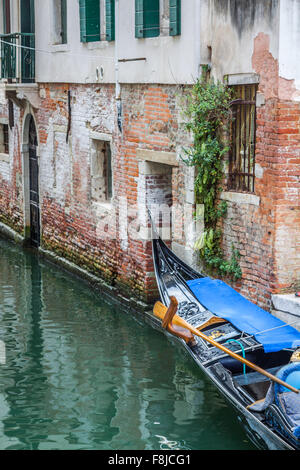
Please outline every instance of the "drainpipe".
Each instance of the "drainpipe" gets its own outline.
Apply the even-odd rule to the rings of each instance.
[[[117,119],[119,131],[122,132],[122,111],[121,98],[119,78],[119,52],[118,48],[119,44],[119,0],[115,0],[115,95],[117,111]]]
[[[201,0],[194,0],[195,2],[195,34],[195,44],[194,48],[196,64],[196,78],[200,77],[201,71],[201,39],[200,41],[201,35]]]
[[[116,100],[120,100],[120,94],[119,73],[119,61],[118,63],[119,57],[119,53],[118,49],[119,41],[119,0],[115,0],[115,96]]]

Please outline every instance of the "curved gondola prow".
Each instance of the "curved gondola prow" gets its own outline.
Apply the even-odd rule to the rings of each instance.
[[[148,213],[151,226],[152,250],[154,269],[160,296],[163,303],[168,306],[170,302],[168,294],[164,288],[161,278],[162,274],[160,268],[163,262],[167,266],[172,274],[180,280],[180,282],[185,284],[185,288],[188,289],[194,298],[194,295],[186,283],[187,280],[198,279],[204,277],[204,274],[198,272],[189,266],[174,254],[163,241],[159,235],[154,223],[150,210],[148,208]]]
[[[151,225],[152,254],[154,270],[157,284],[161,300],[168,307],[170,303],[170,299],[167,293],[162,284],[159,270],[160,262],[158,254],[159,250],[158,249],[159,242],[163,243],[159,236],[153,221],[150,210],[148,208],[148,214]]]

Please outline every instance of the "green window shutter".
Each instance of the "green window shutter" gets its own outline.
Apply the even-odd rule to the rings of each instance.
[[[80,16],[80,38],[81,42],[89,42],[100,41],[100,0],[79,0]]]
[[[106,0],[106,40],[109,41],[114,41],[115,39],[115,0]]]
[[[135,37],[138,38],[143,38],[144,36],[144,0],[135,0]]]
[[[135,37],[140,38],[152,37],[159,36],[160,32],[160,19],[159,4],[159,0],[135,0]]]
[[[4,34],[7,34],[11,32],[10,19],[10,1],[8,0],[3,0],[2,4],[3,6],[3,30]]]
[[[159,0],[144,0],[144,37],[154,37],[159,36],[160,32],[160,19],[159,4]]]
[[[66,44],[67,42],[67,0],[61,0],[61,42],[62,44]]]
[[[169,0],[169,11],[170,25],[169,34],[172,36],[180,35],[181,33],[181,0]]]

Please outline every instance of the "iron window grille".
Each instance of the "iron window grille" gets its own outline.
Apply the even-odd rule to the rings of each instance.
[[[4,124],[3,125],[3,139],[4,153],[9,154],[9,136],[8,125]]]
[[[8,124],[0,124],[0,152],[2,153],[9,154],[9,131]]]
[[[231,104],[232,116],[231,128],[230,131],[231,143],[229,155],[228,189],[241,192],[249,192],[253,193],[255,189],[255,151],[256,129],[256,100],[257,84],[241,85],[232,87],[234,90],[234,99]]]

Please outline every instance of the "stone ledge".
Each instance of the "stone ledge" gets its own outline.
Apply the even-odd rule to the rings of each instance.
[[[5,88],[6,98],[11,99],[18,107],[25,108],[28,101],[35,109],[39,109],[40,105],[39,85],[36,83],[6,83]]]
[[[272,314],[283,321],[292,326],[300,332],[300,299],[293,294],[272,294],[272,301],[274,309],[272,310]]]
[[[239,204],[248,204],[258,206],[260,205],[260,197],[255,195],[255,194],[246,193],[242,193],[230,191],[225,191],[221,193],[220,198],[227,201],[232,202]]]
[[[298,315],[294,315],[290,313],[288,313],[281,311],[273,309],[271,312],[272,315],[278,318],[289,325],[293,326],[296,330],[300,331],[300,318]]]
[[[19,244],[23,244],[24,242],[24,237],[22,236],[10,227],[1,222],[0,223],[0,235],[2,235],[7,238],[14,241]]]
[[[153,151],[154,150],[141,149],[137,149],[137,153],[136,153],[138,161],[139,160],[143,160],[149,162],[161,163],[162,164],[174,166],[179,166],[179,162],[177,161],[176,154],[175,152]]]
[[[258,84],[260,80],[260,78],[258,74],[254,73],[240,73],[236,74],[230,74],[226,75],[226,78],[228,85],[239,85],[254,84]]]
[[[276,310],[288,313],[294,315],[299,316],[299,322],[300,320],[300,297],[297,297],[293,294],[275,294],[273,295],[272,296],[272,300],[275,310]]]
[[[0,153],[0,161],[8,163],[10,162],[10,155],[5,153]]]

